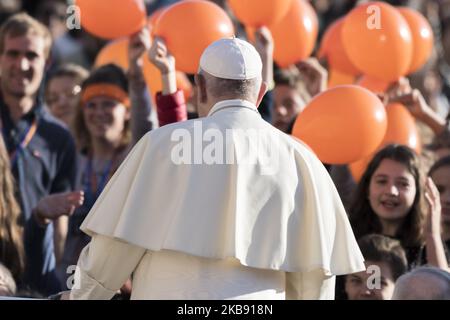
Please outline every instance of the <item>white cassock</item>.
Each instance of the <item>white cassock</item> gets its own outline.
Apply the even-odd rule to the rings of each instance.
[[[133,149],[107,185],[80,228],[92,237],[92,241],[82,252],[78,264],[76,288],[72,289],[71,299],[110,299],[128,278],[132,278],[132,299],[333,299],[335,276],[365,270],[363,258],[355,239],[345,211],[334,185],[323,165],[309,149],[264,121],[251,103],[241,100],[228,100],[216,104],[205,118],[168,125],[146,134]]]

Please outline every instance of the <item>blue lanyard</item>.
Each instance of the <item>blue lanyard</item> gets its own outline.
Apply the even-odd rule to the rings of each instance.
[[[83,189],[85,193],[86,203],[88,206],[92,206],[106,185],[109,179],[114,159],[110,160],[105,168],[102,173],[99,182],[97,182],[97,175],[93,171],[92,158],[90,157],[87,164],[84,175],[84,184],[83,182],[84,187]]]
[[[17,161],[18,154],[24,150],[32,139],[36,132],[37,131],[38,123],[37,117],[35,117],[31,125],[29,125],[27,129],[23,131],[22,135],[12,151],[9,154],[10,159],[11,167],[14,167]],[[7,135],[6,129],[3,125],[3,123],[0,116],[0,126],[2,129],[2,133],[4,138],[8,136]]]

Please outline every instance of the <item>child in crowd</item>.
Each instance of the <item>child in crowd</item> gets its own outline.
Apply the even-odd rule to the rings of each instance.
[[[435,221],[440,220],[439,193],[430,178],[425,182],[422,177],[421,168],[417,155],[408,147],[400,145],[388,145],[377,153],[369,164],[357,188],[352,206],[349,213],[351,223],[357,239],[367,234],[374,233],[385,235],[399,240],[406,252],[409,267],[426,263],[445,269],[448,265],[445,256],[445,252],[440,232],[440,226],[436,225]]]
[[[392,296],[395,286],[395,281],[403,274],[407,271],[407,262],[406,255],[399,241],[379,234],[371,234],[363,237],[357,242],[364,257],[367,270],[346,276],[345,283],[345,292],[349,300],[390,300]]]

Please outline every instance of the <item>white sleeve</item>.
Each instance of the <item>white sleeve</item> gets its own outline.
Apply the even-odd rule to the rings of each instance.
[[[129,244],[116,239],[100,235],[94,235],[91,241],[83,250],[79,258],[75,274],[75,282],[70,295],[70,299],[111,299],[114,295],[122,286],[134,271],[145,253],[146,249]]]
[[[322,269],[317,269],[309,272],[286,272],[286,300],[334,300],[335,296],[335,284],[336,276],[326,276]]]

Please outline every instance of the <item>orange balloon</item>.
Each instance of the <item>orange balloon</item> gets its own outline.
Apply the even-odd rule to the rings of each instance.
[[[193,86],[188,77],[186,74],[180,71],[176,71],[177,83],[177,88],[182,90],[184,94],[186,101],[192,97],[193,93]]]
[[[96,57],[94,65],[96,67],[110,63],[113,63],[119,66],[124,70],[128,70],[129,65],[128,58],[128,45],[129,41],[128,38],[122,38],[114,41],[110,42],[103,47],[99,52]]]
[[[153,32],[155,36],[162,37],[165,41],[169,50],[176,59],[177,69],[189,73],[193,74],[197,72],[200,58],[205,48],[210,44],[215,41],[225,37],[230,37],[234,35],[234,28],[232,22],[224,10],[217,5],[211,2],[202,0],[186,0],[174,4],[166,9],[159,18]]]
[[[368,156],[355,162],[349,164],[348,167],[353,178],[355,182],[359,183],[368,165],[372,159],[374,154],[372,154]]]
[[[406,20],[410,28],[413,40],[413,48],[412,61],[408,73],[412,73],[416,71],[422,67],[426,62],[430,56],[432,52],[434,43],[433,32],[431,27],[429,23],[425,17],[420,13],[412,9],[406,7],[397,8],[399,11]]]
[[[405,145],[414,150],[419,154],[421,153],[421,145],[420,136],[418,132],[414,118],[405,106],[399,103],[391,103],[385,107],[386,109],[388,124],[387,130],[381,146],[394,143]]]
[[[407,22],[399,12],[391,5],[381,2],[369,2],[360,5],[353,9],[346,17],[342,29],[342,38],[343,44],[348,56],[353,64],[365,74],[372,76],[381,80],[390,81],[395,81],[408,72],[412,61],[413,45],[412,35]]]
[[[341,85],[353,84],[356,78],[352,75],[346,74],[336,70],[332,69],[329,71],[328,88],[330,88]]]
[[[344,164],[353,162],[370,154],[379,146],[385,134],[387,125],[385,108],[376,95],[361,87],[352,85],[345,85],[330,89],[318,95],[311,100],[302,113],[300,113],[295,122],[292,134],[302,140],[312,148],[322,162],[333,164]]]
[[[255,33],[256,29],[252,27],[249,26],[245,26],[245,29],[248,41],[252,43],[253,45],[255,42]]]
[[[288,13],[279,23],[269,26],[271,32],[274,40],[274,59],[279,66],[283,68],[305,59],[310,56],[314,48],[316,42],[318,31],[318,19],[316,13],[310,4],[304,0],[293,0]]]
[[[167,7],[162,7],[153,12],[148,18],[148,26],[150,31],[153,30],[154,26],[156,25],[157,21],[161,15]]]
[[[97,37],[108,39],[114,39],[130,35],[139,31],[146,25],[146,12],[144,0],[76,0],[76,4],[80,10],[80,18],[82,27]]]
[[[346,52],[342,43],[341,34],[342,26],[343,28],[344,18],[340,18],[329,27],[325,32],[323,36],[318,54],[318,58],[326,58],[330,68],[345,74],[352,75],[357,75],[361,73],[352,63],[348,57]]]
[[[101,49],[96,58],[94,66],[98,67],[109,63],[113,63],[119,66],[126,71],[129,67],[128,58],[128,38],[122,38],[111,42]],[[158,91],[162,91],[162,83],[160,71],[150,62],[146,53],[142,55],[143,61],[143,72],[149,90],[153,97]],[[177,84],[177,88],[183,90],[186,98],[189,98],[192,92],[192,86],[184,73],[178,71],[176,72]]]
[[[375,93],[385,93],[391,84],[390,82],[385,81],[374,78],[370,76],[364,75],[358,80],[357,84]]]
[[[228,3],[234,14],[244,25],[258,28],[258,27],[271,25],[277,23],[287,14],[293,0],[229,0]]]
[[[289,135],[291,138],[298,142],[303,146],[309,150],[309,151],[315,155],[314,150],[313,150],[303,141],[292,135]],[[317,158],[317,155],[316,156]]]
[[[414,118],[403,104],[396,103],[391,103],[386,107],[387,121],[387,130],[382,142],[377,149],[378,151],[387,145],[395,143],[404,145],[416,151],[417,155],[421,153],[421,145],[420,136],[417,129]],[[350,170],[355,181],[359,181],[375,153],[367,157],[349,165]]]

